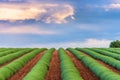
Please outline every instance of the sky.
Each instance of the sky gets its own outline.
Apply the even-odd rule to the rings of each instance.
[[[110,42],[114,40],[119,40],[120,38],[120,0],[0,0],[0,47],[46,47],[48,48],[53,47],[57,48],[62,47],[66,48],[69,47],[109,47]]]

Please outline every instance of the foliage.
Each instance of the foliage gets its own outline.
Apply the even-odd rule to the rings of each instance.
[[[3,56],[1,57],[0,58],[0,65],[2,65],[7,62],[11,61],[16,58],[18,58],[18,57],[31,51],[33,49],[24,49],[19,51],[18,51],[14,53],[8,52],[9,53],[4,52],[6,53],[1,53],[0,56]],[[13,52],[13,51],[12,50],[12,52]]]
[[[93,48],[90,48],[90,50],[92,50],[101,54],[112,57],[116,59],[120,60],[120,55],[106,50],[105,49],[101,49],[97,48],[99,49],[95,48],[97,49]]]
[[[118,54],[120,54],[120,48],[105,48],[105,50]]]
[[[64,50],[65,49],[60,48],[59,50],[60,60],[60,65],[62,73],[61,76],[62,74],[62,80],[83,80],[78,71],[74,65],[74,64],[71,59],[66,53]]]
[[[88,49],[80,48],[75,48],[78,50],[82,51],[96,59],[98,59],[114,67],[118,69],[120,69],[120,61],[108,56],[103,55]]]
[[[97,76],[101,79],[99,80],[119,80],[120,79],[120,75],[119,75],[116,73],[115,73],[111,70],[99,63],[97,61],[90,57],[83,54],[83,53],[71,48],[68,48],[69,52],[70,51],[79,59],[91,70],[92,70],[92,73],[93,71],[96,75]]]
[[[32,59],[38,54],[42,51],[47,50],[44,48],[40,48],[42,49],[35,49],[31,52],[20,58],[16,60],[1,68],[0,69],[0,80],[8,80],[8,78],[15,74],[18,70],[19,70],[28,62]]]
[[[111,42],[109,47],[112,48],[120,48],[120,40],[116,40]]]
[[[55,49],[54,48],[50,48],[52,49],[47,50],[41,58],[37,63],[32,69],[24,78],[23,80],[46,80],[44,79],[49,68],[49,66],[52,56],[52,54]]]

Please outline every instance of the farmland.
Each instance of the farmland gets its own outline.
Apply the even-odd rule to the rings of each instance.
[[[120,80],[120,48],[66,48],[68,49],[59,48],[58,50],[54,48],[46,49],[48,48],[0,48],[0,80]]]

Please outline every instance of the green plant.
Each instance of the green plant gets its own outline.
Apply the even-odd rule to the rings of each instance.
[[[106,63],[118,69],[120,69],[120,61],[108,56],[103,55],[88,49],[80,48],[75,48],[78,50],[85,52],[87,54],[88,54],[94,58],[101,60]]]
[[[38,62],[32,69],[23,79],[24,80],[44,80],[46,74],[49,68],[49,66],[52,56],[52,54],[55,49],[53,48],[50,49],[44,53],[44,54]]]
[[[109,47],[112,48],[120,48],[120,40],[116,40],[111,42]]]
[[[6,80],[14,74],[19,70],[28,62],[32,59],[38,54],[42,51],[47,50],[44,48],[40,48],[42,49],[36,49],[22,57],[16,60],[1,68],[0,69],[0,80]]]
[[[69,48],[67,49],[71,52],[79,59],[91,70],[93,71],[91,72],[94,72],[96,76],[97,76],[101,79],[99,80],[119,80],[120,79],[120,75],[116,73],[115,73],[111,70],[106,67],[105,67],[101,64],[97,62],[97,61],[90,57],[85,55],[84,53],[83,55],[83,53],[71,48]]]
[[[62,80],[83,80],[78,71],[74,65],[74,64],[70,58],[66,53],[64,50],[65,49],[60,48],[59,50],[60,60],[60,65],[62,73],[61,76],[62,74]]]

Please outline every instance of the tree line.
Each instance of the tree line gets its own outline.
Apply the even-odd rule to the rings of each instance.
[[[112,48],[120,48],[120,40],[116,40],[111,42],[109,47]]]

